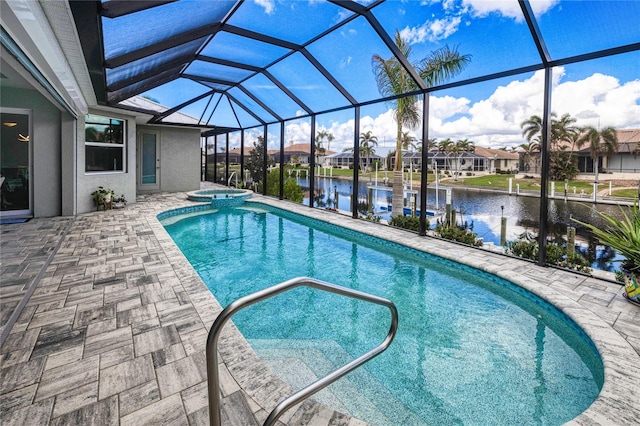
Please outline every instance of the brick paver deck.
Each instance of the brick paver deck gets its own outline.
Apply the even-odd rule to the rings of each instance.
[[[0,347],[0,425],[83,425],[208,424],[205,354],[207,332],[221,308],[155,217],[159,212],[191,204],[183,193],[146,196],[123,209],[85,214],[72,218],[48,218],[0,227],[0,321],[3,343]],[[492,272],[532,291],[555,304],[580,324],[596,343],[605,363],[605,384],[597,402],[572,422],[576,424],[637,425],[640,417],[640,308],[624,300],[618,284],[551,268],[542,268],[530,263],[362,221],[354,221],[341,215],[256,196],[259,200],[383,238],[390,239]],[[220,342],[223,407],[223,424],[246,425],[260,424],[278,401],[291,393],[290,387],[275,377],[262,364],[233,325],[227,325]],[[360,425],[364,423],[309,401],[285,414],[280,421],[290,425]]]

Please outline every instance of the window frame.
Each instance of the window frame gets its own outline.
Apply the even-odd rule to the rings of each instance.
[[[127,172],[127,120],[119,118],[96,114],[89,114],[85,115],[84,126],[84,136],[85,158],[84,163],[85,174],[118,174]],[[88,151],[90,147],[105,148],[117,148],[121,150],[120,159],[120,168],[108,170],[91,170],[88,163],[89,159]],[[90,125],[97,126],[118,127],[114,122],[121,123],[121,133],[120,141],[112,142],[87,141],[87,129]],[[102,122],[108,119],[108,123]]]

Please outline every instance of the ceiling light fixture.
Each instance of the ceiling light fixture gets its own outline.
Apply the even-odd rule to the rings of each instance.
[[[9,127],[13,127],[17,125],[17,123],[15,122],[7,122],[3,123],[5,126]]]

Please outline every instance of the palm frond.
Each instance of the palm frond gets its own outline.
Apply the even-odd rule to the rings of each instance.
[[[629,215],[621,206],[621,220],[609,214],[594,210],[605,222],[605,226],[601,228],[589,223],[582,222],[576,219],[572,220],[588,228],[592,233],[600,242],[613,248],[626,258],[626,265],[630,271],[640,272],[640,214],[638,206],[638,202],[635,202]]]
[[[417,66],[418,72],[427,85],[431,87],[445,82],[461,72],[464,67],[471,61],[471,55],[462,55],[457,51],[457,47],[450,47],[446,45],[441,48],[431,52],[430,54],[419,62]]]

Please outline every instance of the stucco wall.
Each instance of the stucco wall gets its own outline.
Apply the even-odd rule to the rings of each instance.
[[[100,186],[114,190],[117,197],[124,193],[127,203],[134,203],[136,199],[136,123],[133,117],[117,113],[94,110],[90,110],[89,113],[102,116],[126,120],[126,163],[124,172],[96,172],[86,173],[85,168],[85,142],[84,117],[79,117],[77,123],[77,142],[76,146],[77,156],[77,208],[78,214],[96,210],[91,194]]]
[[[622,153],[620,154],[615,154],[610,157],[607,165],[607,169],[612,172],[619,172],[640,173],[640,155],[635,155],[627,153]]]
[[[61,179],[62,191],[61,196],[62,210],[61,214],[64,216],[74,215],[77,211],[76,200],[77,182],[76,175],[76,164],[77,154],[75,149],[77,137],[76,132],[76,120],[71,116],[67,114],[63,114],[61,122]]]
[[[60,111],[36,90],[16,89],[3,86],[0,101],[3,107],[30,109],[32,113],[32,133],[29,138],[32,150],[32,166],[30,177],[32,184],[32,203],[34,217],[48,217],[61,215],[62,210],[61,191],[61,117],[69,115]]]
[[[160,190],[166,192],[190,191],[199,189],[200,183],[200,129],[140,126],[138,130],[152,130],[160,134]]]

